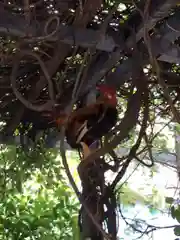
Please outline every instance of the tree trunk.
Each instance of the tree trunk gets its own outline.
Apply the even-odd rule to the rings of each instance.
[[[83,173],[80,177],[81,178],[82,186],[82,195],[85,203],[89,210],[97,220],[100,226],[102,226],[104,212],[103,209],[102,194],[100,194],[100,189],[104,181],[104,173],[103,176],[99,176],[98,171],[100,166],[100,162],[98,161],[97,160],[96,164],[89,166]],[[81,223],[81,240],[103,240],[103,237],[92,221],[87,214],[84,208],[82,206]]]

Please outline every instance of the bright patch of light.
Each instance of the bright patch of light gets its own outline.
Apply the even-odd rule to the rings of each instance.
[[[4,122],[0,121],[0,126],[5,126],[7,124]]]
[[[37,51],[40,49],[38,47],[34,47],[34,50]]]
[[[150,72],[149,71],[147,68],[143,68],[143,72],[146,73]]]
[[[126,5],[121,3],[120,3],[118,7],[118,11],[122,11],[126,10]]]

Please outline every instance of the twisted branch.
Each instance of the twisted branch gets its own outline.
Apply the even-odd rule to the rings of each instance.
[[[10,75],[12,89],[15,95],[21,102],[23,104],[28,108],[32,110],[40,112],[45,110],[48,109],[50,108],[48,107],[53,107],[54,103],[54,89],[52,81],[47,69],[44,63],[41,59],[37,54],[27,50],[22,50],[18,52],[14,60],[14,64],[12,70],[11,77]],[[50,101],[48,101],[44,104],[39,106],[40,105],[34,105],[30,102],[24,98],[17,88],[16,83],[16,78],[20,60],[22,60],[20,59],[26,55],[28,55],[34,57],[39,63],[42,71],[47,81],[48,85],[49,94],[50,98]]]

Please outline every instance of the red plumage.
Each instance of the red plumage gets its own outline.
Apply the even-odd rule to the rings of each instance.
[[[117,103],[116,93],[116,89],[111,86],[105,85],[107,84],[101,84],[103,85],[99,85],[97,88],[103,96],[107,99],[108,99],[108,101],[112,106],[116,107]]]

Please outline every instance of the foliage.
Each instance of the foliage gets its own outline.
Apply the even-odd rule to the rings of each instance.
[[[178,201],[171,197],[167,197],[166,199],[166,203],[169,204],[170,204],[171,215],[173,219],[176,219],[179,224],[179,225],[175,226],[174,229],[174,233],[176,236],[180,236],[180,207],[179,201]]]
[[[79,206],[73,192],[66,183],[67,182],[58,152],[58,150],[53,149],[49,150],[45,150],[41,145],[34,149],[29,149],[29,152],[25,151],[20,147],[11,146],[11,147],[1,146],[1,153],[0,163],[1,171],[1,189],[2,203],[0,207],[1,225],[0,238],[11,240],[12,239],[79,239],[79,233],[77,221]],[[129,184],[129,180],[118,189],[119,199],[117,196],[118,204],[120,203],[125,207],[134,206],[137,202],[149,208],[149,211],[153,213],[157,208],[161,208],[159,198],[159,194],[156,188],[151,190],[151,195],[146,195],[142,193],[138,187],[135,191]],[[136,170],[138,175],[147,175],[146,183],[142,186],[145,190],[148,186],[148,183],[152,189],[150,178],[158,171],[156,166],[150,170],[141,167],[141,172]],[[68,153],[71,169],[76,169],[78,156],[75,152]],[[73,175],[78,183],[76,170]],[[134,139],[135,131],[130,140]],[[135,168],[133,165],[130,171]],[[136,226],[139,220],[136,223],[132,223]],[[150,171],[148,175],[146,170]],[[177,235],[177,228],[175,232]]]
[[[1,190],[0,219],[0,239],[8,240],[19,239],[40,239],[44,240],[53,239],[70,239],[79,240],[78,222],[77,224],[79,205],[71,188],[68,186],[67,181],[63,176],[63,171],[59,160],[55,158],[56,154],[48,151],[44,153],[46,157],[42,163],[41,160],[41,156],[34,155],[33,159],[24,155],[22,151],[15,153],[15,147],[12,147],[1,152],[1,159],[0,163],[1,171],[1,180],[2,184],[0,190]],[[35,162],[31,162],[34,160],[39,161],[39,163]],[[17,186],[18,181],[21,187]],[[13,164],[14,171],[12,171],[12,166]],[[17,162],[14,161],[18,158]]]

